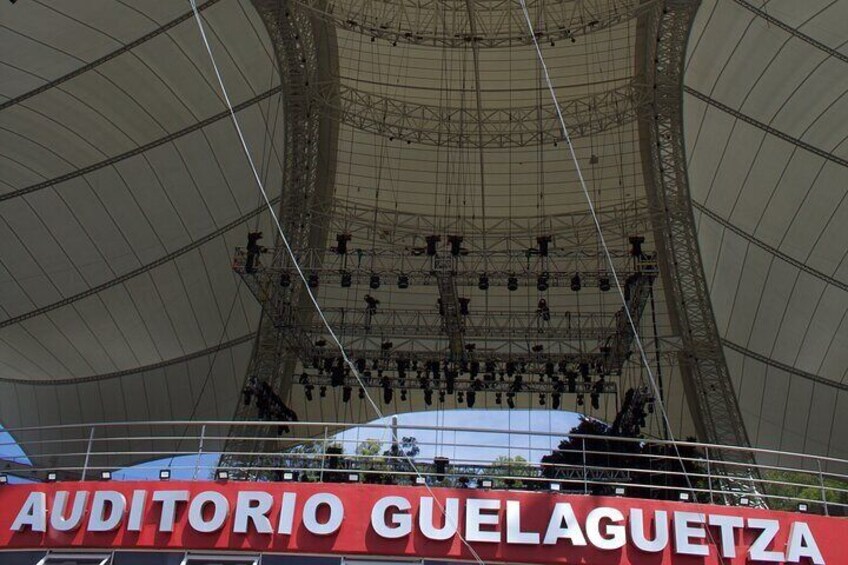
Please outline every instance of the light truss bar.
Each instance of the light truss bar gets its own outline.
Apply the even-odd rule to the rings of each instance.
[[[753,351],[723,338],[722,344],[732,350],[770,366],[790,374],[810,381],[820,385],[843,391],[848,391],[848,384],[825,378],[815,374],[804,371]]]
[[[338,27],[382,40],[440,47],[467,48],[471,43],[483,48],[530,44],[519,4],[516,0],[497,1],[483,0],[421,0],[340,0],[324,3],[319,0],[296,0],[299,4],[310,9]],[[573,0],[565,2],[545,2],[541,0],[529,0],[527,4],[534,20],[539,22],[537,33],[542,40],[552,42],[577,39],[582,36],[609,28],[634,18],[647,4],[639,0]]]
[[[328,109],[334,112],[342,122],[355,128],[401,142],[409,142],[444,147],[504,148],[532,146],[562,141],[554,106],[534,106],[509,108],[446,107],[417,103],[361,90],[343,84],[331,94],[321,87],[316,88],[316,93]],[[638,109],[647,102],[642,90],[628,84],[582,98],[564,100],[561,105],[563,113],[570,122],[569,130],[574,138],[603,132],[635,121]],[[338,79],[334,79],[333,86],[338,85]],[[465,124],[461,128],[455,124]]]

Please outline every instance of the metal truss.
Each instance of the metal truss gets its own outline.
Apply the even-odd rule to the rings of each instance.
[[[334,112],[342,122],[352,127],[401,142],[411,142],[441,147],[502,148],[533,146],[563,140],[553,105],[506,108],[452,107],[418,103],[357,89],[343,84],[331,91],[320,84],[315,90],[325,106]],[[599,133],[636,121],[638,109],[649,102],[643,90],[628,83],[621,86],[585,97],[562,100],[561,105],[571,136],[575,138]],[[334,87],[340,79],[333,79]]]
[[[397,276],[406,276],[410,285],[425,286],[438,286],[441,271],[450,271],[454,286],[478,286],[480,275],[488,275],[490,285],[506,286],[509,278],[514,277],[524,284],[536,285],[542,276],[549,287],[570,287],[574,275],[579,274],[581,287],[598,287],[601,278],[608,277],[605,255],[598,251],[549,252],[548,256],[540,256],[535,250],[517,251],[480,251],[458,256],[442,255],[428,256],[420,248],[402,250],[392,249],[368,251],[358,249],[343,255],[320,249],[307,249],[300,256],[301,262],[318,266],[307,270],[307,274],[317,276],[314,287],[324,284],[338,285],[342,274],[350,276],[350,286],[371,286],[373,274],[380,276],[380,284],[395,285]],[[245,268],[247,253],[243,248],[237,248],[232,267],[240,275],[253,275],[245,278],[251,288],[257,285],[286,285],[298,276],[293,266],[276,267],[259,263],[248,273]],[[636,260],[626,252],[612,250],[611,254],[618,272],[656,272],[657,266],[654,259]],[[261,282],[253,283],[248,278],[257,279]]]
[[[650,111],[645,112],[640,121],[640,134],[648,195],[654,212],[656,241],[662,274],[673,327],[681,337],[684,349],[679,356],[687,398],[696,428],[704,441],[725,445],[748,446],[749,442],[725,360],[713,313],[703,270],[688,183],[683,128],[682,98],[684,63],[688,37],[693,18],[700,4],[699,0],[667,0],[640,20],[641,31],[638,58],[644,66],[641,71],[645,89],[654,99]],[[748,451],[735,452],[747,462],[752,462]]]
[[[382,40],[440,47],[467,47],[472,44],[487,48],[530,44],[520,4],[517,0],[339,0],[328,2],[317,0],[296,0],[302,5],[338,27]],[[533,20],[538,22],[537,37],[545,41],[575,40],[579,37],[611,27],[634,18],[649,5],[656,3],[639,0],[568,0],[556,2],[546,2],[542,0],[528,0],[527,5]]]
[[[274,46],[283,86],[285,135],[283,180],[279,217],[290,246],[295,251],[321,245],[326,239],[326,223],[313,221],[313,214],[325,214],[332,197],[335,152],[337,148],[337,121],[331,113],[317,111],[320,104],[315,98],[311,84],[328,81],[330,76],[337,75],[336,62],[337,48],[333,29],[290,2],[274,0],[254,0],[254,4],[265,24]],[[274,319],[282,316],[291,317],[288,313],[306,300],[304,289],[300,285],[283,287],[278,284],[265,284],[252,289],[259,299],[265,314],[261,319],[245,381],[252,378],[268,382],[281,397],[285,397],[290,382],[280,375],[292,372],[298,360],[297,352],[307,345],[305,334],[281,331]],[[276,268],[285,268],[292,265],[278,235],[271,264]],[[256,419],[252,407],[239,403],[234,420]],[[300,307],[294,322],[305,325],[311,320],[312,312]],[[230,433],[237,438],[242,431],[235,428]]]

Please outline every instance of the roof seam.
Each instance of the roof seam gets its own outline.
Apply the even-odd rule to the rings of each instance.
[[[770,15],[763,10],[752,5],[745,0],[733,0],[740,6],[795,37],[826,53],[830,56],[848,64],[848,56],[847,56],[832,48],[805,34],[799,30]]]
[[[783,371],[815,383],[845,391],[848,391],[848,384],[834,381],[825,378],[802,370],[750,350],[744,347],[723,338],[721,341],[724,346],[741,354]]]
[[[0,104],[0,111],[4,110],[55,87],[87,72],[121,55],[158,36],[192,17],[194,12],[188,11],[177,18],[114,51],[107,54],[73,71],[43,85]],[[221,0],[209,0],[197,8],[201,11],[208,8]]]
[[[0,378],[0,383],[6,383],[23,385],[38,386],[72,385],[118,378],[155,370],[189,361],[216,353],[222,350],[228,349],[247,342],[254,338],[255,333],[250,333],[211,347],[175,358],[156,363],[116,372],[75,378],[52,380],[33,380],[10,378]]]
[[[836,287],[844,291],[848,291],[848,284],[825,274],[785,254],[777,249],[758,239],[754,236],[742,230],[717,214],[706,206],[697,202],[693,201],[692,204],[694,208],[725,228],[730,230],[749,242],[795,267],[819,279],[828,284]]]
[[[229,116],[228,109],[187,127],[123,153],[93,164],[35,184],[0,195],[0,202],[32,193],[95,171],[140,154],[191,133]],[[282,84],[273,88],[243,102],[234,107],[234,111],[240,111],[276,94],[282,91]]]
[[[698,99],[724,112],[729,114],[735,118],[745,122],[785,141],[844,167],[848,167],[848,160],[810,144],[774,128],[726,105],[691,87],[684,85],[684,91]]]
[[[113,279],[79,293],[12,318],[7,319],[0,322],[0,328],[4,328],[70,304],[82,299],[96,294],[111,287],[122,283],[134,277],[167,263],[188,252],[197,248],[258,215],[266,209],[264,202],[262,205],[228,223],[216,230],[199,239],[193,241],[187,245]],[[272,198],[271,203],[275,204],[280,201],[280,196]]]

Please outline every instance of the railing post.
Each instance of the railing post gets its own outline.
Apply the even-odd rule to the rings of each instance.
[[[81,481],[85,481],[87,472],[93,440],[94,435],[95,431],[95,427],[91,426],[84,462],[81,477]]]
[[[582,463],[583,469],[584,494],[588,494],[588,480],[586,458],[586,453],[585,438],[581,438]]]
[[[324,427],[324,434],[322,450],[321,463],[321,467],[319,475],[319,482],[323,483],[324,477],[324,473],[325,463],[327,455],[327,451],[328,429],[326,425]]]
[[[714,504],[713,482],[711,472],[711,463],[709,451],[709,447],[705,447],[705,455],[707,467],[709,498],[710,504]]]
[[[819,479],[820,481],[821,493],[824,510],[825,516],[829,516],[828,507],[828,503],[826,494],[826,490],[824,482],[822,468],[820,459],[816,459],[817,463]]]
[[[201,428],[201,432],[199,440],[199,445],[193,476],[193,480],[196,481],[198,477],[199,467],[200,463],[200,459],[203,453],[206,425],[204,424]]]

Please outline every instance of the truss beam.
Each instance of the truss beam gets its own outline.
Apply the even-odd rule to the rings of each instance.
[[[323,3],[319,0],[297,0],[300,4],[339,28],[348,30],[393,43],[406,43],[439,47],[465,48],[472,44],[482,48],[505,47],[530,44],[520,4],[517,0],[420,0],[339,0]],[[553,42],[567,40],[575,41],[580,37],[612,27],[632,19],[644,10],[644,2],[640,0],[574,0],[562,2],[546,2],[542,0],[528,0],[527,5],[533,20],[539,22],[536,35],[544,41]]]
[[[315,89],[326,108],[336,113],[342,122],[354,128],[401,142],[417,143],[431,146],[475,148],[503,148],[533,146],[561,141],[561,134],[555,109],[552,105],[505,108],[451,107],[422,104],[358,89],[343,84],[331,93],[324,84]],[[638,109],[648,102],[640,88],[628,83],[621,86],[585,97],[562,100],[561,106],[573,138],[597,134],[636,121]],[[333,80],[333,87],[339,82],[337,78]]]
[[[655,233],[666,294],[673,326],[682,338],[684,349],[680,359],[687,399],[698,431],[704,441],[725,445],[748,446],[749,442],[725,360],[714,317],[702,265],[688,182],[683,131],[683,73],[687,42],[692,22],[700,4],[699,0],[668,0],[658,4],[640,22],[640,37],[637,58],[643,65],[640,78],[653,101],[651,108],[640,118],[640,134],[647,190],[655,219]],[[751,455],[739,455],[748,461]]]

